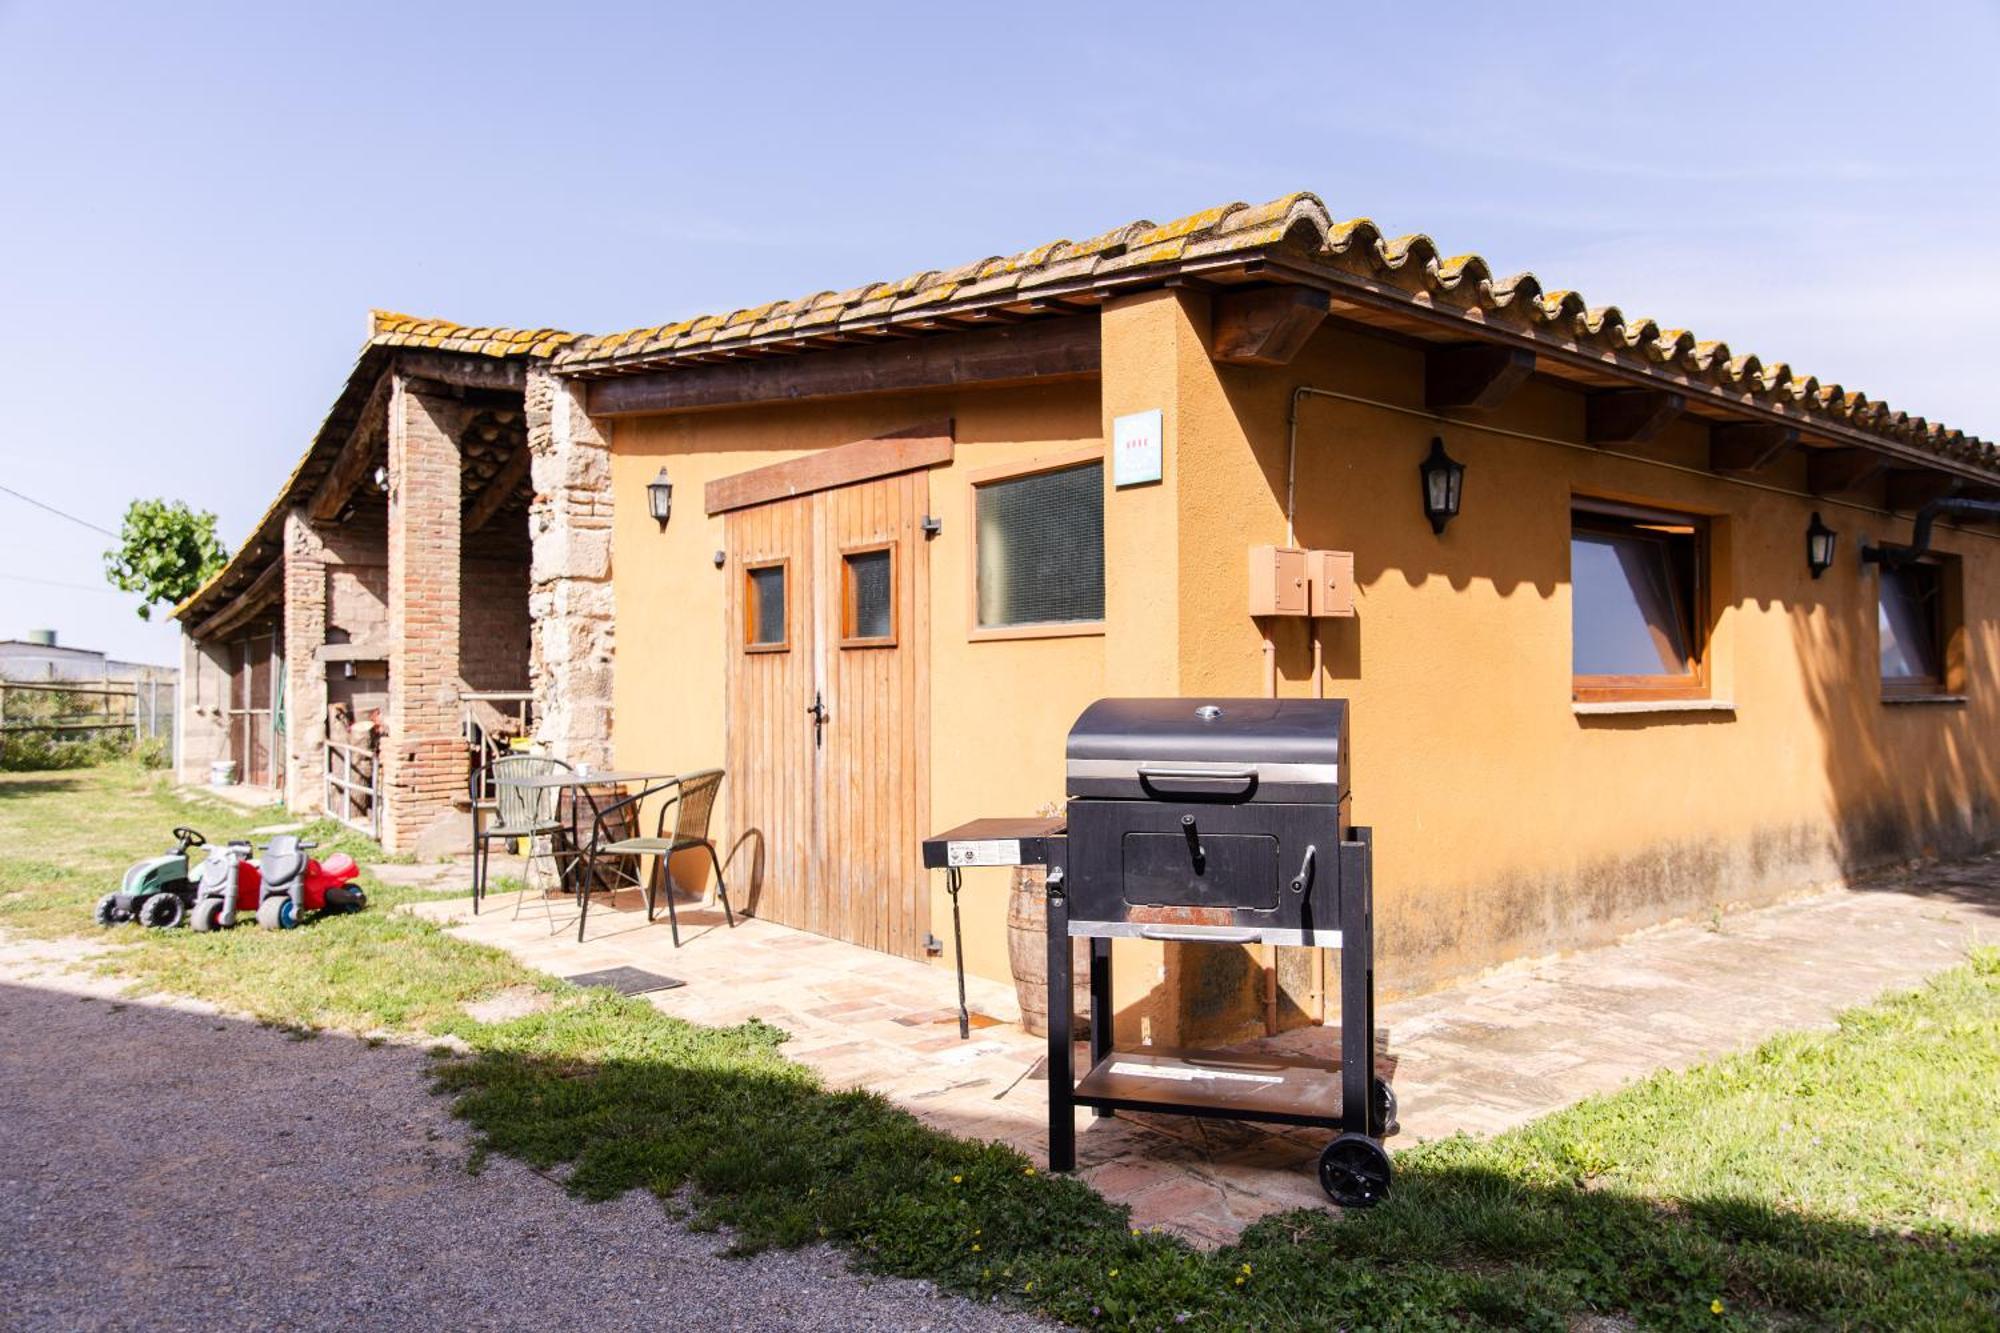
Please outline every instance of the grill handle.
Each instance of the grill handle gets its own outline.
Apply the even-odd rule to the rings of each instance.
[[[1142,784],[1151,785],[1162,782],[1203,784],[1213,790],[1219,787],[1240,788],[1241,794],[1247,794],[1255,788],[1258,782],[1258,773],[1253,769],[1213,769],[1138,765],[1136,774]]]
[[[1143,939],[1166,942],[1228,943],[1242,944],[1254,943],[1262,938],[1262,932],[1256,929],[1194,928],[1146,925],[1141,928],[1140,934]]]

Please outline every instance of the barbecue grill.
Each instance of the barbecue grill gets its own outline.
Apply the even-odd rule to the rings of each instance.
[[[1370,831],[1346,823],[1348,733],[1346,701],[1317,699],[1109,699],[1092,704],[1075,723],[1067,739],[1067,815],[1061,835],[1021,822],[1019,842],[992,837],[1006,826],[982,820],[978,846],[947,833],[925,845],[927,865],[1044,863],[1048,866],[1050,1166],[1060,1172],[1075,1168],[1074,1109],[1149,1111],[1332,1128],[1341,1131],[1320,1156],[1319,1177],[1328,1194],[1342,1206],[1368,1206],[1386,1196],[1392,1171],[1380,1138],[1393,1131],[1394,1095],[1373,1073],[1372,846]],[[1119,1051],[1112,1043],[1112,941],[1138,937],[1185,946],[1271,944],[1340,951],[1340,1057],[1338,1067],[1299,1057],[1143,1046]],[[1079,1081],[1073,1064],[1070,942],[1073,937],[1090,940],[1090,1063]]]

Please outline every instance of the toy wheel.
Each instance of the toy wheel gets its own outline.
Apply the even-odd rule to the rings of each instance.
[[[1393,1170],[1388,1155],[1378,1141],[1363,1135],[1344,1133],[1331,1142],[1321,1155],[1318,1170],[1321,1185],[1332,1200],[1342,1208],[1371,1208],[1388,1196]]]
[[[1378,1136],[1385,1138],[1397,1133],[1400,1129],[1397,1112],[1398,1103],[1394,1089],[1383,1079],[1378,1076],[1372,1082],[1373,1101],[1372,1106]]]
[[[257,912],[258,925],[266,929],[290,929],[295,923],[291,903],[289,897],[277,897],[264,900],[259,906]]]
[[[185,914],[185,906],[177,895],[169,892],[157,892],[148,896],[142,903],[138,912],[138,920],[144,926],[156,929],[169,929],[180,925]]]
[[[113,892],[105,895],[98,901],[94,913],[94,920],[100,927],[109,927],[129,920],[131,916],[118,905],[119,894]]]
[[[224,904],[216,899],[209,899],[197,904],[190,917],[190,926],[193,931],[206,933],[220,929],[220,922]]]

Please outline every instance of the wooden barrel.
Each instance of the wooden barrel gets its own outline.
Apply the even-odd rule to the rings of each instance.
[[[1010,964],[1025,1029],[1035,1035],[1047,1035],[1047,1007],[1048,965],[1044,871],[1042,867],[1024,866],[1017,869],[1009,900],[1007,919]],[[1072,940],[1073,1012],[1073,1034],[1080,1038],[1086,1035],[1090,1001],[1088,978],[1088,941]]]

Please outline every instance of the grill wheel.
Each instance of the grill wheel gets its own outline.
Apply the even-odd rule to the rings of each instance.
[[[1321,1154],[1318,1169],[1320,1183],[1331,1199],[1342,1208],[1370,1208],[1385,1199],[1389,1192],[1392,1170],[1388,1154],[1376,1140],[1360,1134],[1345,1133],[1333,1140]]]

